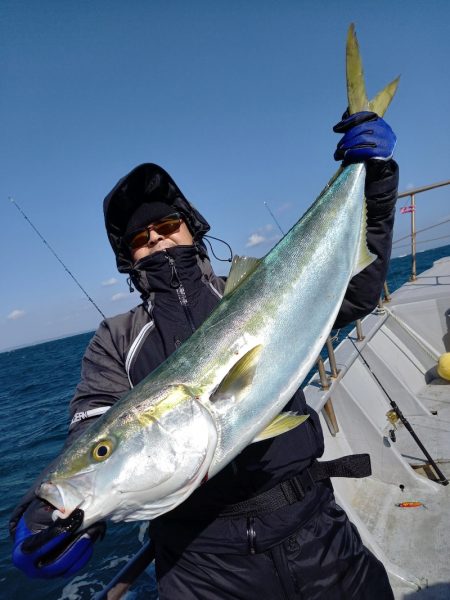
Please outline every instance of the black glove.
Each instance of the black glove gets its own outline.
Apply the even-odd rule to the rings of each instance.
[[[64,576],[71,576],[83,568],[92,556],[94,543],[104,536],[106,525],[102,522],[93,525],[84,530],[78,531],[83,521],[83,510],[77,509],[66,519],[58,518],[54,523],[51,517],[54,508],[45,502],[37,498],[28,503],[25,511],[19,516],[24,504],[20,505],[14,512],[9,526],[14,535],[13,564],[31,578],[40,578],[49,579]]]

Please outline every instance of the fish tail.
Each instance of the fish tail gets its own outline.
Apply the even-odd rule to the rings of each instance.
[[[393,97],[397,89],[399,81],[399,76],[391,82],[375,96],[375,98],[369,101],[367,95],[364,77],[363,66],[353,22],[349,28],[347,37],[346,54],[346,65],[348,108],[350,114],[362,111],[369,110],[383,116]]]

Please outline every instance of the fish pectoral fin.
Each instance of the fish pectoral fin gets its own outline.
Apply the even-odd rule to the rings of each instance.
[[[236,402],[246,396],[252,383],[255,373],[261,351],[262,351],[263,345],[257,345],[241,357],[233,366],[210,397],[210,401],[215,403],[223,399],[229,400],[232,397]]]
[[[364,200],[364,208],[362,212],[362,220],[358,251],[352,273],[351,277],[353,277],[362,271],[376,260],[377,256],[370,251],[367,246],[367,212],[366,203]]]
[[[244,256],[240,257],[236,255],[234,256],[230,272],[228,276],[224,292],[224,296],[232,293],[242,282],[247,277],[255,270],[262,260],[260,259]]]
[[[282,412],[269,423],[270,424],[251,441],[253,443],[269,439],[287,432],[304,423],[309,417],[309,415],[298,415],[297,413],[289,411],[290,412]]]

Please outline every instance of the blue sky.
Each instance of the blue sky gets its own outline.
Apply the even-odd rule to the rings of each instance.
[[[336,168],[332,153],[339,137],[331,131],[346,106],[344,64],[345,37],[350,21],[356,23],[370,96],[400,73],[400,89],[386,117],[398,135],[396,156],[401,168],[400,190],[449,179],[450,135],[448,58],[450,54],[450,4],[446,0],[414,1],[233,1],[64,1],[19,2],[3,0],[0,7],[1,130],[0,165],[1,280],[0,313],[0,349],[96,328],[100,316],[7,198],[12,195],[107,316],[122,312],[138,302],[137,294],[128,294],[125,278],[116,273],[114,258],[104,232],[101,201],[118,179],[140,162],[157,162],[168,170],[184,192],[210,221],[213,235],[225,238],[239,254],[264,255],[277,239],[277,230],[263,202],[267,202],[283,228],[288,229],[313,201]],[[419,227],[429,226],[450,214],[449,187],[417,198]],[[397,215],[396,238],[409,232],[409,217]],[[450,233],[444,228],[429,231],[429,238]],[[219,273],[225,273],[228,266],[214,263]],[[420,247],[446,244],[449,238]],[[217,253],[226,254],[225,248],[215,245]]]

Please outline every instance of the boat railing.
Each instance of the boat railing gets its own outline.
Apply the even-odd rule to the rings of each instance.
[[[412,262],[411,267],[411,281],[415,281],[417,277],[416,268],[416,255],[417,235],[426,231],[444,224],[450,222],[450,218],[447,218],[435,224],[419,230],[416,229],[416,195],[434,189],[448,185],[450,185],[450,180],[445,181],[409,190],[398,194],[398,199],[410,197],[410,203],[400,209],[404,214],[408,212],[411,216],[411,232],[405,236],[394,241],[393,244],[394,248],[399,242],[409,239],[410,237],[411,257]],[[450,237],[448,234],[431,240],[423,240],[426,241],[434,241]]]

